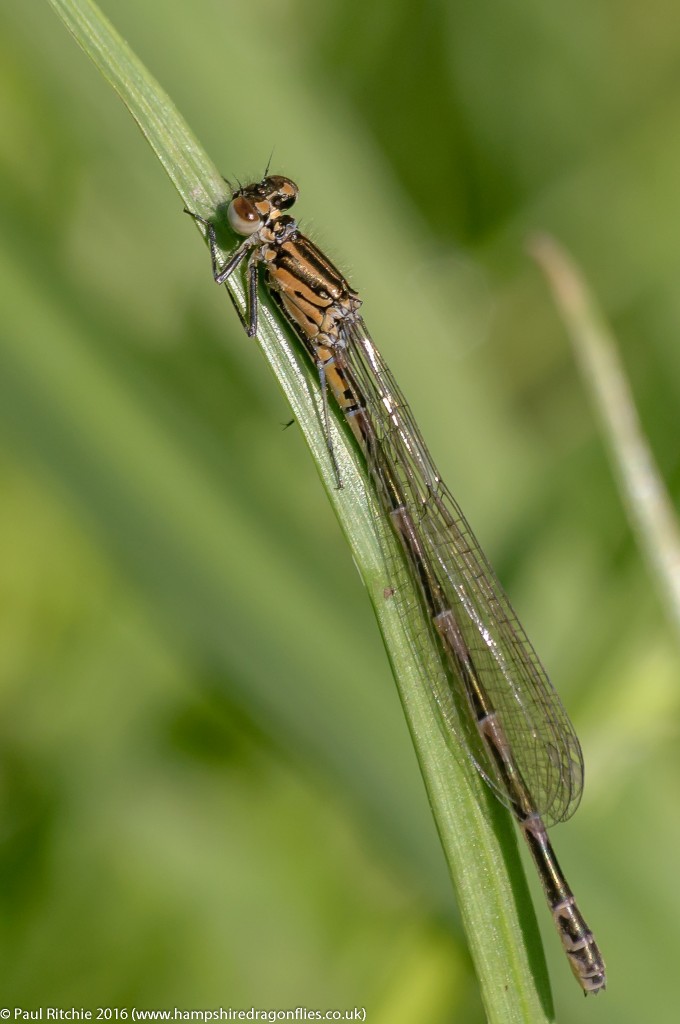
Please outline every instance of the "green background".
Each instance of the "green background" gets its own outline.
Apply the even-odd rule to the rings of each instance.
[[[479,996],[434,826],[370,606],[299,436],[275,383],[209,273],[208,258],[159,165],[117,98],[45,4],[13,3],[0,14],[0,986],[2,1005],[366,1008],[371,1024],[482,1020]],[[103,9],[160,81],[227,177],[259,178],[273,148],[272,170],[292,176],[301,187],[299,219],[361,290],[368,324],[406,392],[440,467],[490,555],[570,711],[584,746],[588,779],[582,808],[553,839],[608,964],[609,991],[585,1004],[572,978],[532,877],[560,1021],[676,1021],[680,946],[678,702],[678,652],[621,507],[595,421],[545,284],[524,250],[532,230],[552,231],[577,257],[616,331],[647,435],[670,487],[680,488],[680,229],[680,25],[674,3],[592,2],[354,3],[108,0]]]

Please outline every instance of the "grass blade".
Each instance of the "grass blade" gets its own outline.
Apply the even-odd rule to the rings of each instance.
[[[569,336],[583,377],[597,413],[629,519],[673,625],[680,638],[680,529],[675,511],[641,426],[630,387],[618,354],[616,342],[581,273],[566,252],[551,238],[543,236],[532,242],[531,251],[546,276]]]

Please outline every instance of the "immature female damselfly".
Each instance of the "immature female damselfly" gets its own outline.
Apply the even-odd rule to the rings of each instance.
[[[245,262],[247,283],[247,309],[244,325],[250,337],[257,333],[259,266],[265,284],[318,370],[324,401],[330,390],[362,451],[381,507],[399,541],[419,596],[422,612],[447,664],[446,679],[431,682],[445,729],[462,741],[479,772],[515,817],[537,867],[552,915],[574,975],[585,992],[597,993],[605,987],[605,964],[557,861],[544,825],[566,820],[577,808],[583,788],[583,762],[579,742],[563,707],[504,592],[456,502],[439,475],[401,391],[373,343],[360,314],[361,300],[336,267],[299,229],[288,211],[298,198],[298,187],[286,177],[272,175],[235,191],[228,207],[229,225],[245,240],[221,267],[214,224],[192,213],[208,232],[214,280],[221,285]],[[333,451],[326,422],[329,451]]]

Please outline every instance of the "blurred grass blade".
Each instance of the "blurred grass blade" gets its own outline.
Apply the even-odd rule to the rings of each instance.
[[[643,433],[631,391],[617,352],[616,342],[595,300],[577,267],[562,247],[550,237],[540,236],[531,242],[531,251],[547,278],[567,329],[584,379],[589,390],[600,420],[628,515],[670,618],[680,638],[680,530],[676,513]]]
[[[305,359],[300,360],[275,311],[263,305],[258,341],[290,403],[311,450],[330,499],[370,595],[386,645],[446,856],[455,882],[488,1017],[491,1022],[538,1022],[550,1019],[551,1002],[543,953],[519,858],[515,834],[508,814],[494,801],[465,755],[448,747],[437,720],[427,678],[441,656],[434,645],[427,665],[416,656],[413,638],[394,601],[386,598],[389,582],[385,573],[384,548],[396,559],[401,558],[395,539],[375,509],[362,461],[342,425],[333,424],[333,442],[344,488],[336,489],[322,424],[318,379]],[[221,178],[183,121],[175,107],[97,8],[86,0],[48,0],[74,36],[122,98],[189,208],[209,217],[228,196]],[[238,281],[233,284],[234,297],[243,307],[243,293]],[[416,602],[413,593],[402,600]]]

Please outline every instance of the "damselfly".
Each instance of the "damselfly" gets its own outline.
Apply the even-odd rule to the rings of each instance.
[[[298,187],[288,178],[272,175],[235,191],[227,210],[230,227],[245,239],[221,267],[214,224],[192,213],[208,232],[214,280],[221,285],[245,262],[247,286],[247,316],[240,315],[249,337],[257,333],[259,267],[265,284],[318,370],[324,402],[330,390],[363,453],[381,507],[401,545],[426,619],[447,664],[446,679],[431,682],[445,728],[462,741],[482,776],[515,817],[537,867],[552,915],[574,975],[586,993],[605,988],[605,966],[598,947],[581,913],[549,841],[545,825],[568,819],[578,806],[583,786],[583,763],[580,745],[567,715],[519,621],[459,507],[439,475],[401,391],[373,343],[360,314],[361,300],[340,272],[312,241],[300,232],[289,210],[298,198]],[[334,454],[326,422],[329,451]]]

